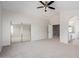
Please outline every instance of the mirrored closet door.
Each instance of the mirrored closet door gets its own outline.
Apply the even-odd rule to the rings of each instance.
[[[31,39],[31,25],[27,24],[11,24],[11,42],[19,42],[30,41]]]

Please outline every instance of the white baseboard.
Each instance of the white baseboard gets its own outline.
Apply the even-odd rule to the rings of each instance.
[[[2,49],[2,48],[1,46],[0,49],[0,53]]]

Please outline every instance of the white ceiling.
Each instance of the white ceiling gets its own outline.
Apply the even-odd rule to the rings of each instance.
[[[29,1],[21,2],[23,1],[19,2],[3,2],[3,10],[7,10],[12,11],[16,13],[22,13],[20,14],[24,13],[22,14],[27,14],[31,16],[31,15],[39,17],[37,16],[45,16],[49,14],[49,15],[53,15],[54,14],[54,10],[49,10],[49,8],[47,13],[44,12],[44,9],[38,9],[36,8],[42,4],[37,1]]]
[[[35,8],[41,5],[42,4],[37,1],[7,1],[5,2],[4,0],[3,4],[3,8],[5,8],[11,10],[21,11],[25,11],[31,9],[31,12],[34,8],[34,10],[38,10]],[[66,9],[75,9],[73,8],[78,9],[79,5],[79,1],[56,1],[50,6],[53,6],[57,9],[55,10]]]
[[[56,9],[57,10],[46,9],[49,11],[45,13],[43,8],[41,9],[39,9],[35,8],[39,6],[42,4],[37,1],[8,1],[4,2],[6,1],[2,2],[3,4],[3,10],[7,10],[20,13],[26,14],[38,16],[41,15],[47,16],[48,14],[49,16],[58,14],[60,11],[69,10],[79,10],[79,1],[55,1],[51,6],[55,7]],[[37,15],[37,14],[38,14],[39,15]]]

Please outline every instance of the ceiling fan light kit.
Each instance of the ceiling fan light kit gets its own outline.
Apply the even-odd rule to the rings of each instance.
[[[49,1],[51,2],[45,1],[45,3],[42,1],[38,1],[44,6],[40,6],[36,8],[45,8],[45,10],[43,11],[47,12],[47,8],[54,10],[55,10],[55,8],[50,6],[53,2],[54,4],[54,1]]]

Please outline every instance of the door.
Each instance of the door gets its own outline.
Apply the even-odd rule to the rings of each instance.
[[[48,25],[48,39],[52,39],[53,37],[53,30],[52,25]]]
[[[13,27],[13,31],[11,39],[12,42],[20,42],[21,40],[21,25],[19,24],[14,24],[12,25]]]
[[[22,27],[22,32],[21,37],[22,41],[28,41],[32,38],[30,37],[31,35],[31,25],[27,25],[25,23]]]
[[[31,40],[31,25],[27,24],[13,24],[12,27],[13,25],[13,29],[12,30],[14,31],[10,31],[14,33],[11,34],[11,42],[22,42]]]

